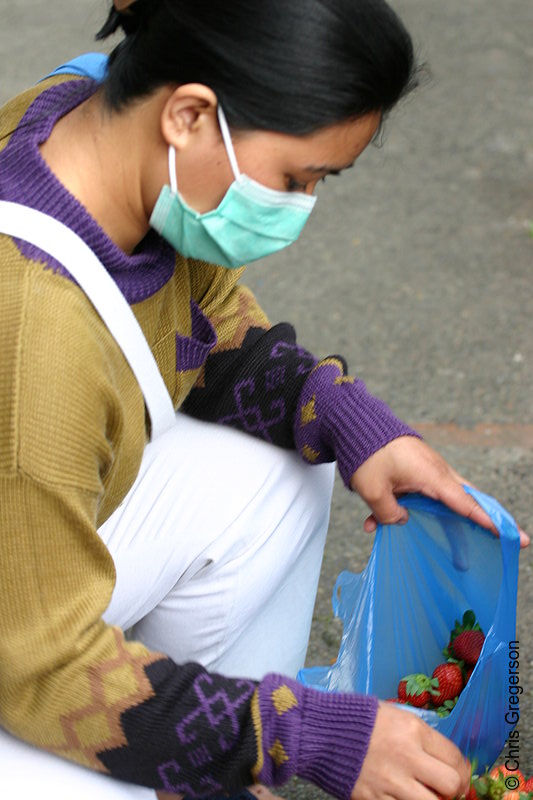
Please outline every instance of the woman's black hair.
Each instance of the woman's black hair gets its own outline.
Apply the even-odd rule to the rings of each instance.
[[[125,36],[111,54],[108,75],[104,85],[107,104],[116,110],[166,84],[203,83],[215,92],[232,128],[270,130],[295,135],[302,135],[331,124],[377,111],[386,114],[417,82],[417,71],[411,38],[399,18],[384,0],[136,0],[125,12],[119,13],[113,8],[97,38],[102,39],[122,28]]]

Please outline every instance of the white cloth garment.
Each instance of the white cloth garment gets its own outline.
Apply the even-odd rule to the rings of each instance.
[[[334,465],[307,466],[295,452],[287,452],[238,431],[197,421],[178,413],[175,427],[148,445],[137,481],[118,511],[99,530],[112,555],[117,569],[116,589],[104,619],[119,625],[156,650],[162,650],[178,662],[194,659],[215,672],[259,679],[270,670],[294,676],[304,661],[329,515]]]

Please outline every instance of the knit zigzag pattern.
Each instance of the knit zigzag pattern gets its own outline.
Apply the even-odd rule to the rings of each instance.
[[[223,790],[238,790],[249,778],[249,768],[243,767],[243,745],[251,761],[256,753],[255,740],[248,707],[256,685],[248,680],[229,680],[220,676],[209,674],[196,664],[181,665],[178,678],[175,665],[170,659],[164,658],[144,667],[146,679],[153,688],[152,696],[138,705],[131,705],[121,715],[121,727],[124,734],[125,743],[99,752],[99,759],[113,776],[170,792],[199,796]],[[181,686],[183,690],[177,715],[169,710]]]
[[[287,448],[294,448],[293,422],[297,401],[306,378],[316,363],[315,357],[297,344],[294,329],[289,324],[281,323],[267,331],[256,327],[248,329],[239,349],[229,349],[218,352],[213,351],[208,359],[202,384],[194,389],[184,403],[184,410],[193,416],[207,420],[214,419],[221,424],[232,426],[271,443]]]

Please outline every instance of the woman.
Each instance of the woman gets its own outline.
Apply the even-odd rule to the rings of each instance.
[[[0,721],[3,728],[0,762],[4,785],[27,798],[50,787],[51,797],[154,797],[154,790],[195,796],[237,791],[256,780],[275,786],[298,774],[339,798],[423,798],[460,793],[468,785],[468,765],[455,747],[413,715],[368,697],[320,694],[292,679],[303,662],[328,515],[334,459],[346,484],[370,504],[365,528],[406,519],[396,495],[421,490],[488,527],[486,515],[462,489],[463,480],[359,381],[345,374],[344,361],[336,356],[319,360],[298,345],[290,325],[271,325],[251,294],[237,283],[241,265],[294,242],[313,207],[316,181],[351,166],[372,140],[387,113],[413,84],[416,72],[410,38],[383,0],[264,0],[260,3],[175,0],[116,0],[100,36],[122,29],[126,35],[112,53],[101,84],[71,69],[50,78],[5,106],[1,117],[0,198],[4,201],[0,245],[2,362],[0,512],[2,540]],[[77,273],[85,251],[55,222],[68,226],[90,250],[88,271]],[[133,309],[150,351],[122,305],[116,286]],[[92,286],[100,268],[101,261],[113,285]],[[48,215],[21,217],[20,205]],[[151,353],[165,382],[154,373]]]

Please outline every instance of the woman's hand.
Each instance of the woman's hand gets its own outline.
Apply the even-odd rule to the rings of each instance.
[[[397,496],[408,493],[418,492],[442,502],[453,510],[479,525],[497,533],[489,517],[474,499],[464,491],[463,485],[471,485],[446,462],[443,457],[422,441],[412,436],[403,436],[392,441],[376,452],[355,471],[349,484],[368,504],[373,513],[365,520],[364,530],[370,533],[375,530],[378,522],[384,524],[402,524],[408,520],[408,511],[397,503]],[[529,538],[525,532],[520,530],[521,547],[529,545]]]
[[[453,743],[421,720],[416,714],[383,701],[379,707],[368,750],[360,774],[351,794],[351,800],[434,800],[438,796],[449,798],[462,795],[468,790],[471,772],[469,763]]]

